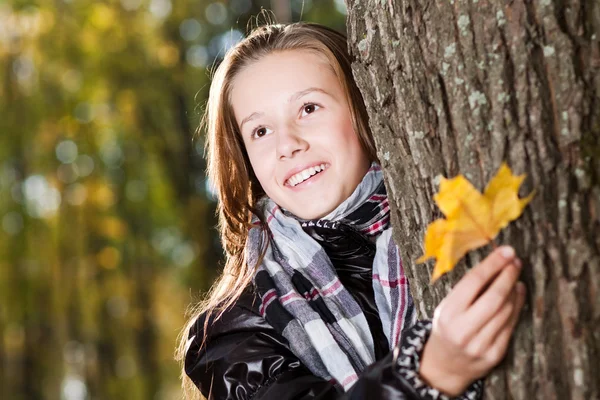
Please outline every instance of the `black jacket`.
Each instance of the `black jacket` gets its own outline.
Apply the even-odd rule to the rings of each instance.
[[[436,398],[428,395],[429,391],[419,389],[414,380],[401,373],[397,360],[399,351],[391,352],[378,315],[372,287],[372,264],[376,246],[366,237],[350,228],[332,230],[327,228],[311,227],[309,233],[323,246],[335,267],[341,281],[361,306],[369,323],[374,340],[376,361],[363,372],[355,385],[346,394],[329,382],[312,374],[291,351],[285,338],[277,332],[259,313],[260,300],[249,287],[235,304],[218,319],[209,321],[206,339],[203,345],[205,314],[200,316],[189,332],[190,343],[185,360],[185,371],[207,399],[259,399],[263,400],[338,399],[414,399]],[[413,345],[403,340],[402,351]],[[480,397],[480,387],[477,392],[473,398]]]

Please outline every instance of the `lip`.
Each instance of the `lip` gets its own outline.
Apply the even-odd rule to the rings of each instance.
[[[330,168],[330,164],[324,161],[318,161],[320,162],[316,162],[296,167],[288,171],[283,181],[284,185],[288,187],[293,188],[293,187],[288,184],[288,180],[294,175],[308,168],[317,166],[325,163],[326,169]]]
[[[327,167],[326,169],[310,177],[306,180],[301,183],[300,183],[295,186],[287,186],[287,188],[295,192],[301,191],[307,188],[309,188],[313,185],[317,183],[322,177],[328,169]]]

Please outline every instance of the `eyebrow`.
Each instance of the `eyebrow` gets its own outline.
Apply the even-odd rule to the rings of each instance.
[[[315,92],[319,92],[332,97],[328,92],[320,88],[312,87],[292,94],[288,100],[288,103],[295,101],[310,93]],[[240,131],[245,123],[264,115],[264,113],[254,112],[243,119],[240,125]]]

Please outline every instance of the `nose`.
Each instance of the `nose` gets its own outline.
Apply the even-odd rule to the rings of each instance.
[[[302,151],[306,151],[309,146],[308,142],[306,141],[298,131],[291,128],[285,128],[279,131],[276,136],[277,155],[278,159],[289,158],[293,157],[295,153]]]

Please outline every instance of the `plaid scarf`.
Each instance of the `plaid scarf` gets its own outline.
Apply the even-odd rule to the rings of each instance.
[[[366,235],[376,238],[376,252],[373,262],[373,286],[377,308],[391,350],[399,343],[402,330],[415,322],[416,315],[398,249],[392,238],[389,220],[389,205],[380,166],[374,163],[350,197],[324,218],[313,221],[300,220],[278,206],[269,198],[262,199],[258,207],[266,218],[266,226],[255,216],[246,248],[247,260],[250,266],[255,266],[264,246],[264,240],[268,240],[266,253],[253,278],[254,286],[261,300],[260,311],[267,321],[288,340],[291,350],[312,373],[324,379],[329,380],[347,390],[355,383],[361,371],[375,361],[373,339],[364,313],[354,298],[343,286],[329,258],[322,247],[304,231],[302,227],[323,225],[334,228],[340,224],[346,224]]]

